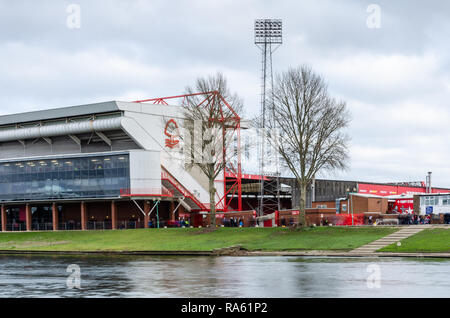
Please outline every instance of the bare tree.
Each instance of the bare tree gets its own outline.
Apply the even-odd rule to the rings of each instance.
[[[216,228],[216,201],[215,197],[217,190],[214,183],[219,174],[224,171],[226,164],[232,159],[235,154],[232,150],[234,141],[233,135],[240,120],[239,116],[242,112],[243,106],[242,100],[235,94],[230,93],[226,78],[220,73],[204,78],[198,78],[194,87],[186,87],[186,94],[192,95],[183,102],[183,110],[184,116],[183,127],[187,135],[189,140],[185,140],[185,144],[188,145],[189,160],[186,162],[187,168],[198,167],[208,179],[209,183],[210,205],[210,226]]]
[[[272,94],[273,102],[269,103],[269,119],[266,126],[269,130],[269,139],[277,148],[283,162],[296,178],[300,191],[300,213],[299,226],[306,226],[306,219],[305,212],[307,187],[319,171],[324,170],[346,169],[348,160],[347,150],[349,138],[344,129],[349,125],[350,117],[345,102],[337,101],[329,95],[327,86],[322,77],[316,74],[307,65],[296,68],[292,68],[278,76]]]

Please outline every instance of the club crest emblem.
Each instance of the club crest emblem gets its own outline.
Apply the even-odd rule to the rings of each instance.
[[[169,148],[173,148],[177,146],[179,143],[179,129],[177,124],[174,119],[170,119],[166,124],[164,131],[164,133],[168,138],[165,139],[165,146]]]

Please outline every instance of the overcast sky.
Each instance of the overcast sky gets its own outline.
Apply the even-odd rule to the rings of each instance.
[[[260,76],[260,53],[253,43],[253,23],[256,18],[281,18],[283,22],[284,44],[274,53],[274,70],[281,71],[293,66],[308,64],[326,79],[332,95],[347,102],[353,118],[348,132],[352,138],[350,152],[350,171],[325,175],[321,177],[379,182],[424,180],[427,171],[433,171],[433,185],[450,186],[450,14],[450,1],[338,1],[334,0],[272,1],[137,1],[53,1],[14,1],[0,0],[0,114],[5,114],[111,100],[131,100],[179,94],[198,77],[221,71],[228,77],[231,88],[243,97],[248,118],[259,112]],[[79,4],[81,11],[80,28],[68,28],[69,4]],[[369,28],[367,22],[374,12],[367,9],[370,4],[378,4],[380,9],[380,28]]]

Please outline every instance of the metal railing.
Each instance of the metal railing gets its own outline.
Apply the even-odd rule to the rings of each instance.
[[[60,222],[62,223],[58,223],[58,230],[81,230],[81,222]]]
[[[199,201],[194,195],[194,194],[189,191],[164,168],[162,166],[161,174],[161,178],[162,180],[166,180],[174,187],[186,198],[188,198],[192,200],[201,210],[205,210],[206,209],[204,204]]]
[[[133,229],[144,228],[145,226],[144,221],[120,221],[118,222],[117,223],[117,229]]]
[[[9,231],[26,231],[26,224],[24,223],[7,223],[6,226],[6,230]]]
[[[41,223],[33,222],[31,228],[32,230],[39,231],[48,231],[53,230],[53,224],[50,222]]]
[[[120,189],[120,194],[122,197],[127,196],[145,196],[166,197],[173,197],[173,192],[169,190],[162,186],[163,187],[157,188],[132,188]]]
[[[86,225],[86,229],[89,230],[105,230],[112,229],[112,222],[110,221],[88,221]]]

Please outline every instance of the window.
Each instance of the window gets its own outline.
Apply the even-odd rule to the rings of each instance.
[[[129,188],[129,155],[115,155],[105,157],[101,156],[76,158],[48,159],[18,162],[0,163],[0,201],[15,201],[80,198],[115,197],[120,195],[120,189]]]
[[[425,197],[421,197],[421,204],[427,206],[432,206],[439,205],[439,196],[423,196]]]
[[[450,205],[450,195],[444,195],[446,196],[442,196],[442,200],[443,200],[442,204],[445,205]]]

